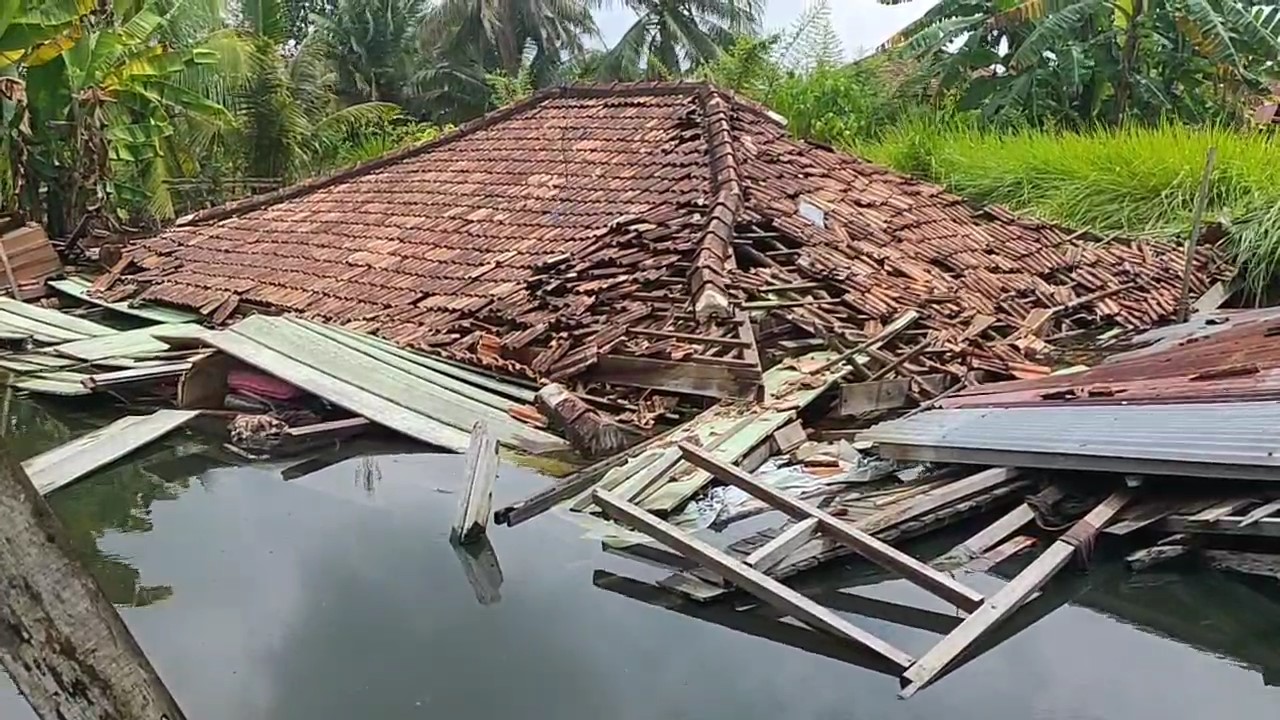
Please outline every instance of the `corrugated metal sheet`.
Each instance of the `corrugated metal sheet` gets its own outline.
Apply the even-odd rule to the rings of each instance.
[[[1270,311],[1223,323],[1206,325],[1197,322],[1167,330],[1156,336],[1166,338],[1158,350],[1131,352],[1124,357],[1079,373],[972,387],[942,401],[942,408],[1005,407],[1063,404],[1150,404],[1266,400],[1280,400],[1280,318]]]
[[[936,410],[880,424],[860,434],[858,438],[879,444],[883,453],[895,458],[1036,467],[1250,479],[1280,480],[1280,402],[1235,402],[1152,406],[1040,407]]]
[[[56,310],[28,304],[10,299],[0,298],[0,331],[31,337],[33,342],[44,344],[52,344],[108,335],[118,332],[112,328]]]
[[[470,428],[482,418],[502,444],[532,453],[567,450],[567,443],[553,435],[525,425],[500,408],[514,405],[510,400],[395,356],[378,345],[342,336],[314,323],[287,318],[258,315],[246,319],[225,331],[208,333],[202,338],[205,343],[352,412],[418,440],[459,452],[467,450]]]
[[[199,320],[200,316],[194,313],[147,303],[130,303],[108,302],[90,295],[91,281],[80,277],[69,277],[59,280],[48,281],[48,285],[58,291],[84,302],[100,306],[122,314],[159,323],[176,323],[193,322]]]

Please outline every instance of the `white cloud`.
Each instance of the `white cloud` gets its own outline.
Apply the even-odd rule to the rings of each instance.
[[[915,0],[898,5],[882,5],[876,0],[830,0],[832,11],[832,22],[842,41],[845,51],[851,58],[871,52],[900,29],[919,17],[934,4],[934,0]],[[766,31],[777,31],[789,28],[804,11],[806,3],[796,0],[768,0],[764,23]],[[596,15],[605,42],[612,45],[634,20],[635,16],[615,1],[614,7],[602,10]]]

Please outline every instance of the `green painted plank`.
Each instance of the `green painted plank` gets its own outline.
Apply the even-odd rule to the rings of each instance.
[[[9,384],[12,388],[39,394],[67,397],[85,396],[92,393],[83,384],[83,379],[86,375],[74,372],[62,372],[57,371],[23,376],[11,379]]]
[[[0,368],[17,373],[23,373],[40,372],[55,369],[70,367],[80,364],[78,361],[36,353],[20,353],[0,356]]]
[[[302,361],[299,356],[290,355],[236,332],[225,331],[208,334],[205,339],[206,343],[246,363],[372,421],[420,441],[460,453],[465,451],[469,443],[469,434],[391,400],[364,391],[340,378],[332,376]]]
[[[335,326],[324,326],[336,333],[358,338],[425,368],[454,378],[497,394],[525,404],[533,404],[536,399],[536,390],[504,380],[496,376],[476,371],[451,361],[406,349],[384,339]],[[294,318],[296,322],[314,324],[309,321]]]
[[[503,444],[533,452],[566,447],[563,440],[527,425],[506,413],[465,395],[453,392],[430,381],[397,369],[366,353],[345,346],[281,318],[254,316],[237,324],[232,330],[296,358],[305,358],[308,364],[361,390],[398,403],[434,418],[469,434],[476,421],[483,418]]]
[[[98,337],[113,334],[117,331],[109,327],[53,309],[32,305],[11,299],[0,299],[0,325],[21,331],[31,330],[34,337],[37,333],[59,338],[54,342],[62,342],[89,337]]]
[[[61,344],[48,349],[49,351],[64,356],[92,362],[118,358],[144,358],[168,351],[171,347],[156,337],[180,337],[203,333],[204,329],[197,325],[188,323],[157,325],[134,330],[118,332],[109,336],[92,338]]]
[[[313,332],[344,346],[367,355],[396,369],[451,391],[468,397],[505,413],[516,406],[515,402],[444,373],[437,372],[398,353],[393,352],[384,344],[367,336],[337,331],[333,328],[294,318],[286,318],[282,320],[307,331]]]
[[[690,421],[666,443],[663,447],[696,437],[700,445],[705,447],[730,430],[747,414],[758,413],[758,417],[747,426],[721,442],[712,454],[717,458],[735,465],[754,448],[795,417],[798,412],[850,372],[849,365],[841,363],[815,376],[811,370],[838,356],[835,352],[823,351],[809,354],[769,370],[763,377],[767,399],[763,403],[747,404],[737,401],[724,401]],[[647,511],[670,512],[678,508],[711,481],[711,475],[683,462],[674,475],[643,498],[639,504]]]
[[[505,445],[536,453],[566,449],[564,440],[524,424],[493,407],[441,387],[359,351],[281,318],[253,315],[226,331],[207,335],[205,342],[273,375],[403,434],[459,452],[466,451],[470,430],[476,420],[485,419],[497,438]]]
[[[22,466],[39,492],[47,494],[71,483],[158,439],[189,422],[201,413],[197,410],[161,410],[150,415],[125,417],[77,439],[23,462]]]
[[[201,321],[201,316],[194,313],[147,303],[132,305],[125,303],[109,302],[90,296],[89,291],[92,281],[79,277],[69,277],[64,279],[48,281],[47,284],[56,290],[79,300],[123,314],[158,323],[169,324]]]

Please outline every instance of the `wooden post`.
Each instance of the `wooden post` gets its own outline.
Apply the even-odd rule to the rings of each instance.
[[[1211,179],[1216,159],[1216,147],[1209,147],[1206,161],[1196,199],[1193,214],[1191,232],[1187,243],[1182,282],[1178,305],[1178,322],[1186,322],[1190,303],[1190,285],[1191,277],[1194,267],[1194,256],[1200,233],[1204,214],[1208,199]]]
[[[984,605],[972,613],[960,626],[920,658],[904,673],[903,678],[908,684],[900,693],[900,697],[908,698],[930,683],[995,626],[1010,616],[1029,598],[1040,589],[1059,571],[1065,567],[1079,547],[1093,541],[1102,528],[1124,507],[1131,497],[1128,489],[1115,492],[1096,507],[1005,586],[991,597]]]
[[[6,279],[9,285],[10,292],[13,298],[17,300],[21,300],[18,283],[2,238],[0,238],[0,263],[2,263]]]
[[[90,575],[73,559],[61,525],[4,444],[0,444],[0,663],[41,720],[183,720],[184,715],[116,611]]]
[[[498,471],[498,446],[485,421],[476,421],[472,429],[466,459],[466,489],[459,508],[459,514],[451,533],[451,541],[457,544],[465,544],[485,537],[492,505],[492,494]]]

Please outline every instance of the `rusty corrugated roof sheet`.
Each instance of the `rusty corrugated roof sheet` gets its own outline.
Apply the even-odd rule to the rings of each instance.
[[[978,386],[956,394],[940,403],[946,408],[1035,406],[1042,405],[1115,405],[1234,402],[1280,399],[1280,312],[1275,308],[1214,314],[1209,317],[1146,334],[1154,346],[1129,351],[1091,369],[1076,373]]]
[[[1141,328],[1173,314],[1182,269],[1178,249],[1157,243],[1106,243],[995,208],[976,209],[938,188],[818,145],[795,140],[764,110],[705,84],[650,84],[556,88],[497,112],[433,142],[328,178],[203,212],[133,247],[129,255],[144,272],[123,278],[109,294],[168,303],[225,318],[237,303],[305,314],[480,365],[535,378],[570,378],[609,354],[741,366],[743,356],[683,335],[733,336],[732,308],[752,299],[786,303],[769,311],[813,336],[855,339],[872,334],[903,309],[916,308],[923,320],[903,341],[928,345],[909,365],[959,372],[970,366],[1005,371],[1035,356],[1044,334],[1102,322]],[[1206,249],[1197,258],[1193,290],[1200,291],[1227,272]],[[656,339],[654,329],[681,336]]]

